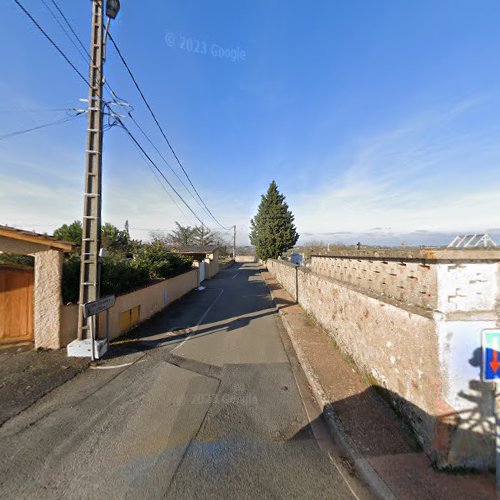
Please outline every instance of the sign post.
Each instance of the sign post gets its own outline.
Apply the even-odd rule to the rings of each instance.
[[[494,384],[494,405],[495,427],[496,469],[496,481],[497,497],[500,497],[500,329],[486,329],[482,331],[482,378],[484,382],[490,382]]]

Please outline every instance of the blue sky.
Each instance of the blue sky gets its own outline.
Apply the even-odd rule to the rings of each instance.
[[[301,240],[393,242],[406,239],[414,243],[444,241],[454,232],[493,230],[500,227],[500,61],[498,57],[500,4],[494,0],[348,1],[281,1],[271,0],[201,2],[192,0],[135,2],[123,0],[120,13],[111,30],[204,200],[224,225],[238,224],[239,243],[247,243],[248,223],[270,181],[275,178],[294,212]],[[81,217],[86,118],[72,122],[0,142],[0,222],[45,232]],[[0,76],[0,135],[64,117],[64,113],[40,110],[82,106],[78,99],[86,97],[86,87],[11,0],[3,2],[0,54],[5,69]],[[196,221],[175,207],[124,133],[117,126],[105,134],[103,218],[121,227],[128,218],[135,237],[147,238],[149,229],[171,229],[175,220],[193,225]],[[167,156],[167,149],[111,46],[106,65],[107,78],[116,91],[134,107],[134,116]],[[86,76],[86,65],[40,0],[22,0]],[[90,1],[57,0],[86,45],[89,39]],[[219,48],[239,51],[235,61],[218,53]],[[189,195],[182,191],[193,208],[214,227]],[[141,138],[129,120],[130,129]]]

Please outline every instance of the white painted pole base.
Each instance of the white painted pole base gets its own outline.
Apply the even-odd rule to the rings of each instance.
[[[75,340],[70,343],[67,347],[67,353],[68,357],[73,357],[92,358],[92,343],[91,339],[85,339],[81,340]],[[101,359],[108,350],[108,343],[106,339],[101,339],[94,341],[94,353],[95,359]]]

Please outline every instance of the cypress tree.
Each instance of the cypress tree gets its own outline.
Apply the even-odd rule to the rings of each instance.
[[[285,201],[285,196],[278,191],[278,187],[274,179],[270,185],[266,194],[263,195],[256,215],[251,221],[250,241],[256,248],[257,257],[263,260],[270,258],[277,258],[295,245],[299,237],[294,224],[294,216]]]

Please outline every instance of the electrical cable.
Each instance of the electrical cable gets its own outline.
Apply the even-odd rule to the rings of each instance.
[[[108,36],[114,47],[119,57],[124,65],[141,97],[166,142],[174,157],[184,173],[194,191],[200,200],[206,210],[213,220],[222,228],[228,230],[230,229],[222,225],[210,210],[196,189],[191,179],[175,151],[171,143],[166,135],[150,105],[138,83],[131,69],[120,50],[112,35],[108,31]]]
[[[90,86],[89,82],[52,38],[47,33],[23,4],[18,0],[13,0],[23,12],[32,22],[71,67],[86,84]],[[178,197],[201,224],[205,224],[178,192],[151,158],[119,117],[114,116],[116,123],[119,123],[147,159],[154,167]],[[67,121],[76,118],[80,113],[78,115],[27,129],[7,134],[0,136],[0,140],[19,135]],[[58,11],[62,16],[74,35],[84,48],[83,44],[78,36],[56,3],[52,0]],[[139,90],[151,113],[154,115],[139,87],[134,77],[134,82]],[[114,98],[118,97],[113,90],[109,85],[107,85]],[[55,17],[52,11],[48,9],[51,14]],[[91,60],[89,53],[84,49],[89,56],[89,60]],[[114,125],[108,124],[109,128]],[[193,185],[197,195],[199,195]],[[191,184],[191,180],[187,177]],[[47,4],[43,3],[48,8]],[[201,200],[207,209],[206,205]],[[179,162],[178,158],[175,159]],[[165,139],[168,140],[165,135]],[[68,33],[64,30],[66,34]],[[110,37],[112,36],[108,33]],[[184,171],[186,175],[188,174]]]
[[[93,64],[94,62],[91,56],[89,51],[64,13],[55,0],[51,0],[51,2],[57,10],[64,21],[80,46],[82,50],[79,49],[71,38],[69,34],[61,24],[61,23],[53,13],[49,6],[46,4],[45,0],[41,0],[46,7],[71,41],[87,64],[90,62]],[[107,81],[103,81],[104,85],[108,90],[113,98],[117,98],[117,95],[111,87]]]
[[[62,23],[58,18],[46,1],[47,0],[40,0],[53,18],[62,30],[66,36],[84,60],[87,61],[87,57],[80,47],[76,43],[66,29]],[[53,0],[52,2],[56,7],[61,14],[61,12],[57,5]]]
[[[47,39],[59,53],[78,75],[89,87],[91,85],[88,81],[78,69],[70,60],[61,49],[47,33],[40,25],[32,15],[22,4],[19,0],[13,0],[18,6],[32,22],[38,29]]]
[[[158,182],[162,188],[181,213],[184,218],[187,219],[187,216],[178,203],[175,199],[167,189],[158,176],[158,174],[156,170],[147,162],[146,157],[142,151],[140,151],[141,154],[146,161],[147,164],[150,169]]]
[[[55,0],[51,0],[52,3],[55,7],[76,39],[79,43],[81,47],[88,57],[90,60],[90,54],[88,50],[85,46],[67,18],[62,11],[58,5]]]
[[[144,149],[135,137],[130,131],[119,117],[116,117],[116,120],[125,131],[131,139],[151,164],[157,171],[183,203],[198,221],[203,225],[205,225],[202,220],[184,199],[166,177],[161,170],[151,158]]]
[[[9,138],[16,136],[22,135],[33,131],[45,128],[70,121],[85,113],[81,112],[73,116],[66,117],[52,122],[46,123],[41,125],[26,129],[20,130],[2,135],[0,135],[0,141]]]
[[[11,113],[15,114],[22,113],[39,113],[52,112],[71,111],[75,111],[75,109],[73,108],[40,108],[38,109],[34,108],[32,109],[0,109],[0,114],[5,113]]]
[[[128,115],[132,121],[140,131],[142,134],[155,150],[163,161],[177,178],[181,184],[203,210],[203,207],[198,200],[192,193],[177,173],[159,150],[133,116],[129,111]]]

